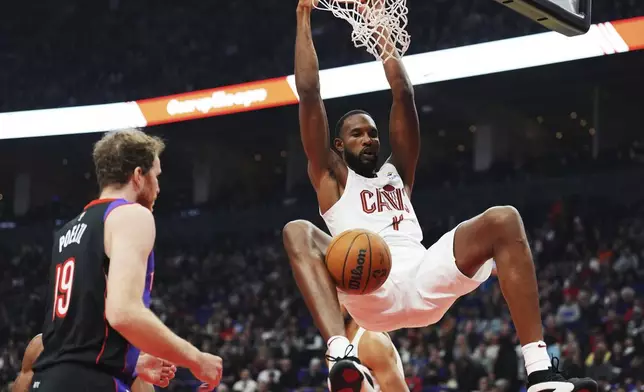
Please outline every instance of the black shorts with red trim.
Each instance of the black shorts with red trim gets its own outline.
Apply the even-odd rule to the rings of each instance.
[[[130,392],[131,388],[122,381],[107,373],[102,372],[98,369],[75,363],[62,363],[35,373],[33,377],[30,392]]]

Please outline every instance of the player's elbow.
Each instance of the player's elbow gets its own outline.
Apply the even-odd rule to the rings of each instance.
[[[408,76],[403,73],[401,73],[389,79],[390,88],[394,98],[401,99],[413,99],[414,95],[414,88],[412,83]]]
[[[106,319],[110,326],[120,333],[122,333],[135,323],[136,314],[137,310],[131,305],[121,303],[117,300],[110,300],[109,297],[106,302],[105,315]]]
[[[114,307],[106,307],[105,317],[107,321],[115,330],[119,331],[129,324],[131,321],[131,315],[126,311],[122,309],[118,309]]]
[[[413,101],[414,97],[414,90],[413,86],[409,80],[400,80],[392,83],[391,89],[394,99],[398,101]]]

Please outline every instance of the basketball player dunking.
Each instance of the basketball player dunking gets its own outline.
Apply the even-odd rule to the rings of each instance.
[[[351,356],[355,357],[360,363],[364,377],[362,392],[377,391],[409,391],[405,379],[402,361],[398,352],[392,341],[387,333],[368,331],[358,325],[343,306],[342,311],[345,325],[346,337],[350,342]],[[333,362],[336,358],[328,357],[326,363]],[[354,377],[361,378],[358,373],[354,371]],[[346,377],[351,377],[349,372]]]
[[[331,149],[326,113],[320,94],[318,62],[312,39],[310,19],[313,0],[300,0],[297,9],[297,26],[295,56],[295,79],[300,101],[299,114],[301,136],[308,161],[308,174],[316,192],[322,216],[332,236],[350,229],[366,229],[378,233],[388,243],[392,258],[392,271],[382,287],[369,295],[349,295],[337,290],[322,260],[331,237],[307,221],[289,222],[283,230],[284,242],[297,284],[320,332],[328,343],[328,354],[339,359],[331,363],[330,378],[332,392],[348,389],[358,391],[364,377],[350,380],[342,378],[347,368],[360,369],[346,351],[351,342],[346,337],[340,306],[341,302],[360,326],[371,331],[389,331],[409,327],[419,327],[438,322],[457,298],[471,292],[489,277],[494,259],[502,291],[521,342],[528,375],[529,392],[550,391],[577,391],[596,392],[597,384],[591,379],[564,379],[552,366],[543,338],[536,275],[520,214],[512,206],[496,207],[460,224],[426,250],[421,243],[422,232],[410,200],[420,145],[418,116],[415,108],[413,88],[400,58],[394,58],[384,62],[384,70],[393,95],[389,129],[392,153],[382,167],[377,167],[380,142],[374,120],[365,111],[352,111],[341,117],[336,126]]]
[[[154,270],[155,222],[151,211],[159,191],[158,177],[161,172],[159,156],[164,148],[163,141],[137,130],[108,133],[94,147],[93,155],[101,198],[88,204],[84,210],[55,234],[50,271],[49,293],[42,336],[44,348],[35,363],[31,390],[35,392],[79,392],[83,391],[110,392],[129,391],[135,376],[140,350],[179,366],[189,368],[196,378],[207,383],[202,389],[213,390],[220,380],[222,371],[221,358],[200,351],[168,329],[149,309]]]
[[[170,381],[174,378],[176,368],[168,362],[145,354],[141,354],[137,362],[136,369],[138,376],[132,386],[131,392],[155,392],[154,385],[164,388],[168,386]],[[20,371],[11,388],[11,392],[28,392],[32,384],[33,372],[33,365],[36,360],[43,350],[42,334],[38,334],[31,340],[26,349],[24,354]]]

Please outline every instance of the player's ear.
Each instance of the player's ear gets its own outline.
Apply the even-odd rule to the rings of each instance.
[[[142,185],[143,180],[144,182],[143,176],[144,178],[144,173],[142,168],[137,166],[134,170],[132,175],[132,179],[134,184],[136,188],[140,188]]]
[[[338,152],[342,153],[344,149],[343,141],[339,138],[335,138],[334,141],[334,147]]]

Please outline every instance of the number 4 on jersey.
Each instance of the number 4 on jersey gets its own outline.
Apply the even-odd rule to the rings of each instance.
[[[60,264],[56,265],[56,275],[54,299],[54,303],[52,315],[52,321],[56,318],[64,318],[69,310],[75,269],[75,258],[71,258]]]
[[[404,219],[403,215],[402,214],[399,216],[394,216],[393,219],[392,226],[393,224],[393,229],[398,231],[400,222]]]

